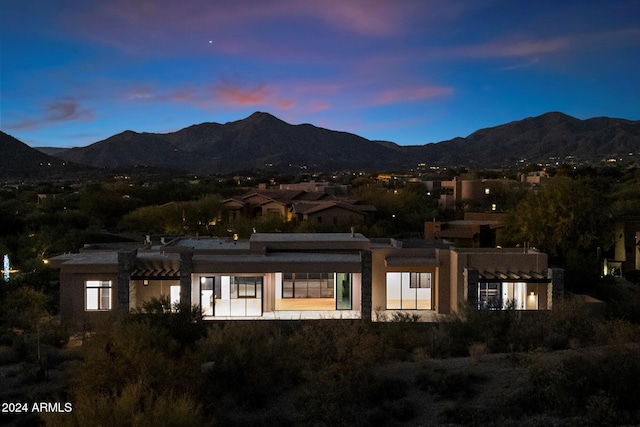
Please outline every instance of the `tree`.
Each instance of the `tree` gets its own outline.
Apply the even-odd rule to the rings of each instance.
[[[586,283],[576,283],[586,280],[585,273],[592,278],[597,277],[598,262],[596,255],[598,246],[606,250],[611,246],[613,236],[607,202],[602,187],[586,179],[576,180],[559,176],[548,181],[539,192],[530,194],[508,213],[501,244],[510,245],[527,243],[549,254],[553,263],[561,265],[567,270],[567,284],[582,287]]]

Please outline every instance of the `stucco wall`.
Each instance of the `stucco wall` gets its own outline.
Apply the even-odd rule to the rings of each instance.
[[[116,309],[117,305],[117,294],[118,296],[117,281],[118,277],[117,273],[103,273],[97,272],[90,275],[86,273],[79,273],[61,274],[60,277],[61,286],[60,291],[60,310],[62,323],[75,329],[87,330],[91,330],[96,324],[109,318]],[[109,311],[85,311],[85,280],[99,280],[103,281],[108,280],[112,282],[111,299],[111,305],[112,309]]]

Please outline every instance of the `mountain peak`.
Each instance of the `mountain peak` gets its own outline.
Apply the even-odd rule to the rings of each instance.
[[[273,122],[280,122],[285,123],[284,121],[276,117],[269,113],[265,112],[256,111],[242,121],[245,121],[257,123],[262,123],[266,121]]]

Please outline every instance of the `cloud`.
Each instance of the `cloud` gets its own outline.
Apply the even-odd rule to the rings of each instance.
[[[444,97],[453,94],[454,91],[452,87],[430,86],[422,86],[420,87],[416,87],[397,89],[391,89],[382,92],[375,97],[374,103],[378,105],[417,101],[421,100]]]
[[[47,104],[37,113],[35,118],[28,118],[9,125],[7,128],[11,130],[33,130],[53,125],[57,123],[73,121],[87,121],[92,120],[94,116],[92,110],[81,108],[77,100],[71,97],[67,97],[53,101]]]
[[[230,81],[224,80],[212,88],[212,92],[214,96],[214,103],[218,105],[231,106],[273,106],[279,109],[288,109],[294,107],[296,103],[293,99],[284,98],[277,95],[275,87],[262,83],[257,84],[251,87],[246,87]]]
[[[537,57],[532,58],[532,59],[525,62],[522,62],[508,66],[502,68],[503,71],[509,71],[521,69],[530,67],[540,62],[540,59]]]
[[[522,57],[552,53],[568,49],[572,44],[571,39],[566,37],[546,40],[524,40],[520,41],[508,40],[498,40],[482,44],[454,48],[451,53],[455,56],[477,58],[492,58],[515,57]]]
[[[529,66],[539,61],[541,55],[551,54],[568,51],[573,52],[602,48],[609,49],[613,46],[629,43],[639,44],[640,40],[640,29],[631,28],[620,30],[573,34],[552,38],[531,38],[518,40],[518,38],[508,39],[504,38],[474,45],[454,47],[446,51],[441,51],[442,56],[474,58],[514,58],[535,57],[523,66]]]

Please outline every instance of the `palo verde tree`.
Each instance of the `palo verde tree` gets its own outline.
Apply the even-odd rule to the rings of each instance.
[[[597,257],[597,248],[608,249],[613,243],[612,225],[603,188],[587,179],[574,179],[558,176],[547,182],[539,192],[532,192],[508,213],[502,244],[513,245],[526,243],[549,254],[551,262],[566,269],[567,287],[577,289],[587,287],[598,275],[599,261]]]

